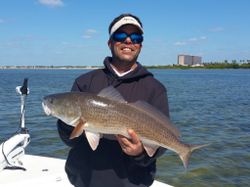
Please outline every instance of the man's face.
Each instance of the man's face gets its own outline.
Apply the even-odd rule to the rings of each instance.
[[[131,63],[135,63],[137,60],[139,54],[142,47],[142,44],[133,44],[129,36],[123,42],[119,42],[115,41],[112,39],[109,40],[108,44],[110,48],[114,59],[118,59],[117,60],[126,62]],[[130,25],[125,25],[120,28],[115,32],[124,32],[128,34],[129,35],[133,33],[140,33],[140,32],[136,26]]]

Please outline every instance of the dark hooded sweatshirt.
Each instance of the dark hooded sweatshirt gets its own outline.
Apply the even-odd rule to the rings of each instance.
[[[142,186],[140,187],[150,186],[153,182],[156,170],[156,158],[157,158],[164,153],[165,149],[159,148],[153,157],[149,157],[145,152],[138,156],[130,156],[125,154],[122,150],[118,142],[114,136],[105,136],[100,141],[98,148],[94,152],[90,147],[87,140],[84,135],[74,139],[70,140],[69,137],[73,129],[73,127],[67,125],[59,120],[57,125],[60,137],[71,149],[68,156],[65,168],[66,172],[71,183],[76,186],[83,187],[127,187]],[[94,70],[78,77],[73,84],[72,91],[88,92],[98,94],[105,87],[112,86],[118,90],[127,102],[134,102],[140,100],[145,101],[152,105],[169,117],[169,113],[167,95],[165,87],[160,82],[154,78],[152,74],[139,64],[136,69],[127,74],[122,77],[117,76],[110,65],[112,58],[108,56],[104,61],[104,69]]]

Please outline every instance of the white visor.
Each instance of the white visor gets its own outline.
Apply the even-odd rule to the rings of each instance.
[[[143,34],[143,30],[139,22],[134,18],[130,16],[125,16],[127,17],[124,17],[115,23],[112,27],[110,31],[110,36],[122,26],[125,25],[129,24],[137,26],[137,27]]]

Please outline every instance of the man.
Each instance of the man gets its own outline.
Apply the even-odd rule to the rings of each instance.
[[[100,141],[98,148],[94,152],[90,147],[85,137],[84,132],[81,136],[71,140],[69,138],[73,128],[58,120],[58,129],[60,136],[65,143],[71,147],[65,167],[69,180],[73,185],[81,187],[119,187],[150,186],[153,182],[156,169],[156,159],[166,151],[160,147],[153,156],[149,157],[145,151],[136,133],[133,129],[127,129],[131,139],[121,136],[105,135]],[[126,101],[131,102],[142,100],[147,102],[161,111],[166,115],[169,116],[167,96],[165,87],[158,81],[154,78],[152,74],[145,69],[137,60],[142,47],[143,37],[143,29],[141,21],[136,16],[129,14],[123,14],[113,20],[109,27],[109,31],[110,37],[108,41],[108,45],[112,53],[112,57],[106,57],[104,61],[104,69],[98,69],[82,75],[76,79],[72,87],[72,91],[88,92],[97,94],[105,87],[112,86],[119,91]]]

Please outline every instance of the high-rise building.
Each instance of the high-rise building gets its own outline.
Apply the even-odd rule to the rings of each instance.
[[[198,56],[184,55],[178,55],[178,65],[189,66],[198,65],[202,65],[202,57]]]

